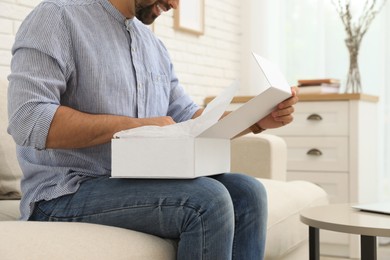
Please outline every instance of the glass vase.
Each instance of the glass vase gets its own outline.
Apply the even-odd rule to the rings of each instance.
[[[346,84],[345,93],[361,93],[362,91],[361,80],[358,61],[359,51],[361,39],[357,39],[357,37],[352,37],[354,38],[348,38],[345,40],[349,53],[349,67]]]

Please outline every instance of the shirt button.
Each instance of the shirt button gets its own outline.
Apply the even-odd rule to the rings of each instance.
[[[138,89],[142,89],[143,88],[143,84],[142,83],[138,83]]]

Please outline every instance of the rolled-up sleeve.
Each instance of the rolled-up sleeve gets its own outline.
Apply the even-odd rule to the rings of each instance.
[[[68,66],[69,57],[64,56],[69,48],[65,35],[57,35],[60,34],[66,34],[61,26],[61,15],[54,5],[50,5],[45,8],[41,8],[39,13],[33,13],[24,21],[32,26],[26,26],[18,33],[13,50],[13,57],[11,65],[11,73],[8,78],[9,79],[8,96],[8,114],[9,120],[8,133],[12,135],[17,144],[23,146],[29,146],[39,149],[45,149],[46,141],[50,126],[55,113],[60,103],[60,96],[66,89],[66,80],[68,72]],[[35,28],[40,28],[39,32],[32,30]],[[48,24],[56,20],[60,20],[56,23]]]
[[[63,84],[60,78],[64,76],[59,75],[58,70],[52,69],[55,65],[53,60],[44,54],[32,49],[20,49],[14,55],[12,67],[12,73],[9,77],[8,102],[8,108],[9,122],[8,131],[13,137],[17,144],[23,146],[30,146],[40,149],[45,149],[46,140],[52,119],[59,104],[59,92]]]

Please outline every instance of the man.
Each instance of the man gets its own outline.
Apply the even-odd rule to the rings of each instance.
[[[225,174],[188,180],[175,180],[111,179],[111,158],[110,141],[114,133],[123,130],[148,125],[164,126],[197,117],[203,112],[186,94],[175,75],[168,53],[164,46],[144,24],[150,24],[164,11],[177,7],[179,0],[46,0],[36,7],[21,25],[14,44],[9,87],[9,131],[17,144],[17,155],[23,172],[21,210],[22,220],[89,222],[126,228],[172,239],[179,239],[177,259],[261,259],[264,254],[267,210],[266,193],[260,182],[241,174]],[[281,103],[276,110],[253,126],[253,129],[264,129],[282,126],[292,121],[293,105],[298,101],[294,93],[293,97]]]

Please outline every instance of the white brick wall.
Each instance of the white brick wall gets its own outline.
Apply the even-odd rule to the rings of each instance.
[[[11,50],[15,35],[20,25],[21,21],[25,18],[32,8],[40,2],[39,0],[0,0],[0,86],[3,86],[6,81],[7,76],[10,72]]]
[[[204,97],[217,94],[239,76],[241,55],[240,50],[241,45],[240,38],[241,32],[240,1],[232,0],[205,0],[205,34],[200,36],[178,31],[173,29],[173,11],[168,12],[158,19],[153,28],[155,32],[162,40],[166,45],[171,54],[177,75],[188,92],[198,104],[203,104]],[[13,42],[15,34],[21,22],[31,10],[35,6],[42,1],[38,0],[0,0],[0,82],[5,80],[10,71],[9,67],[11,58],[10,50]]]

